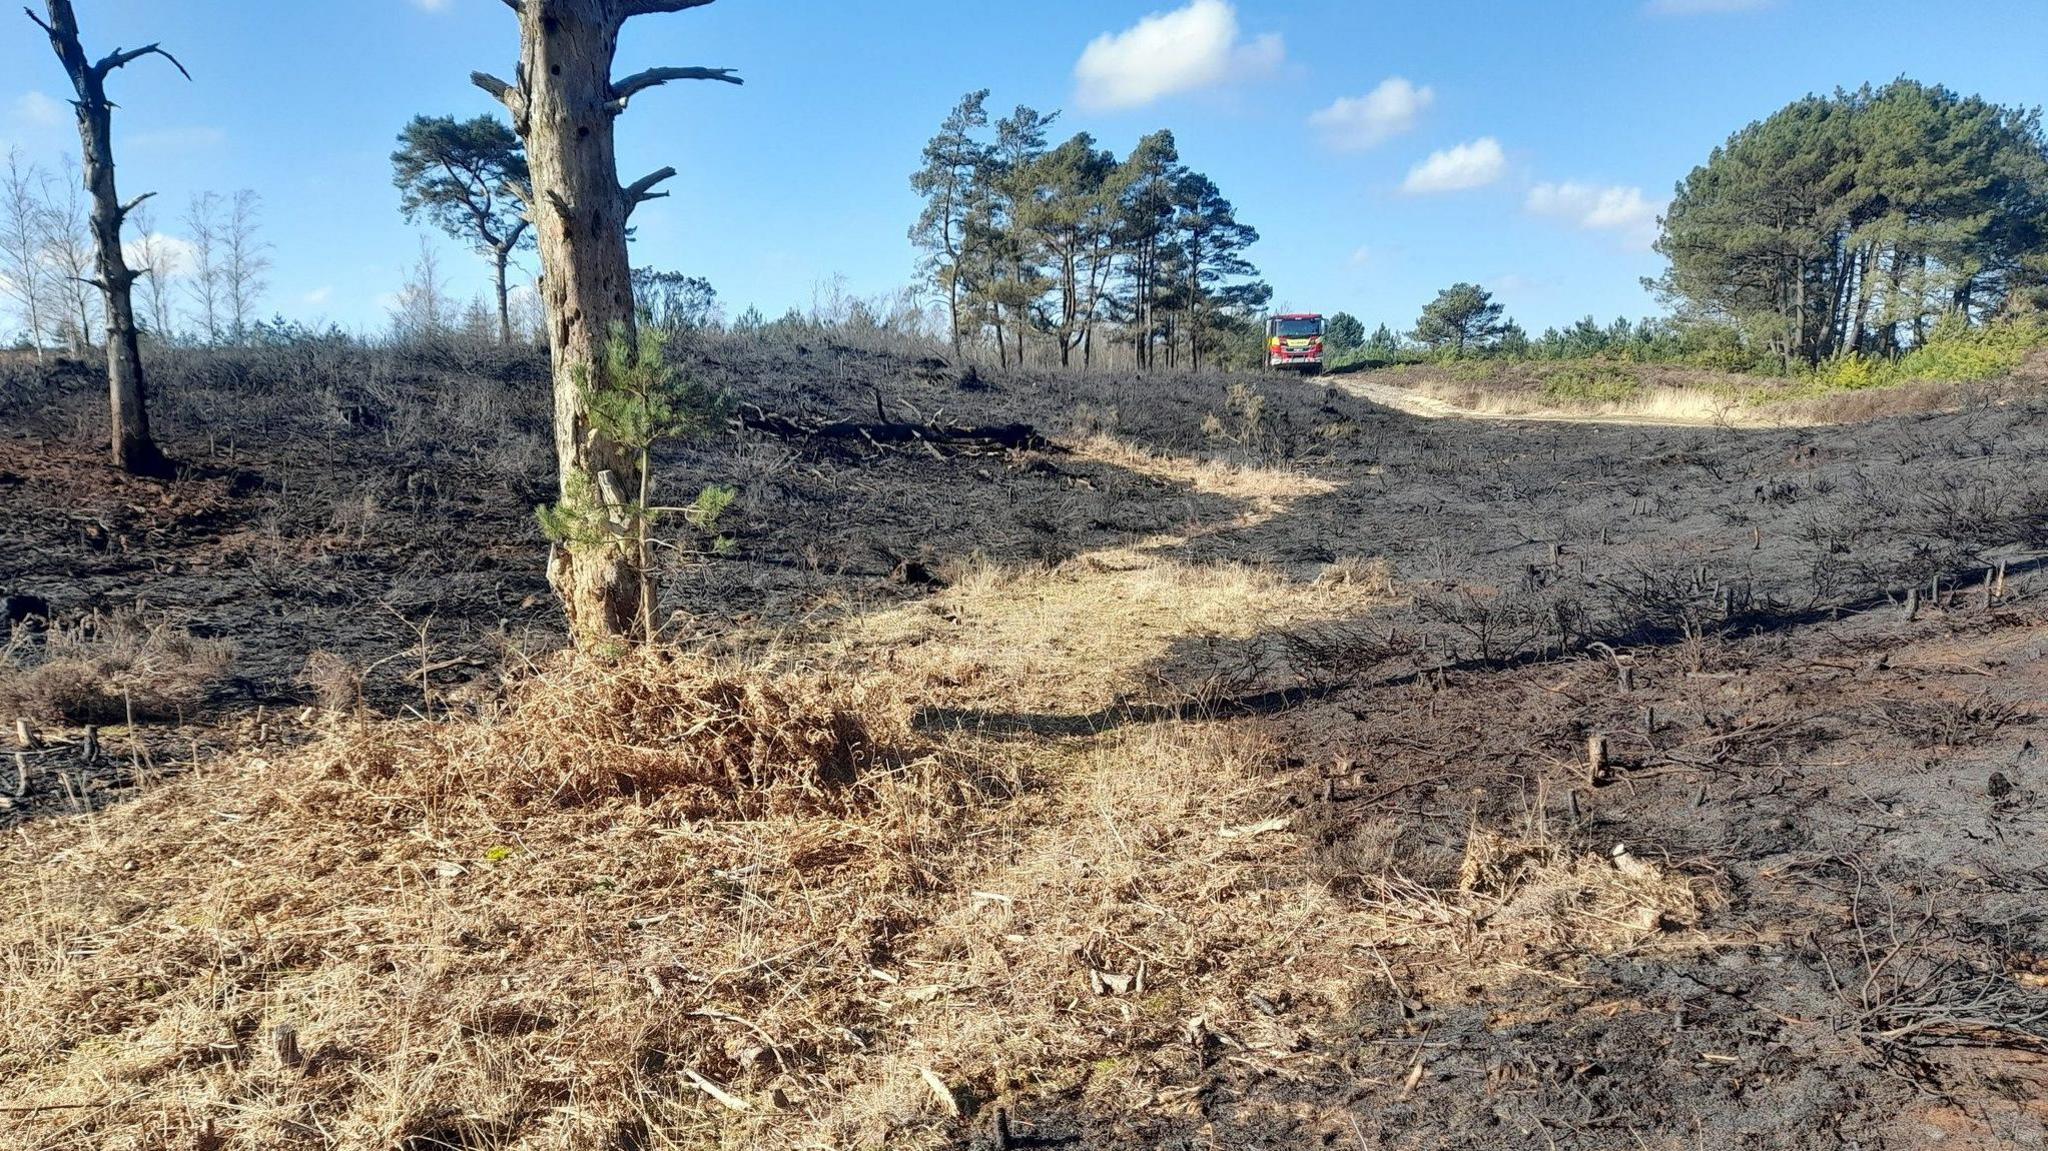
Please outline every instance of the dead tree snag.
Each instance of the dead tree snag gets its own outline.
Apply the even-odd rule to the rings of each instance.
[[[118,50],[92,63],[81,45],[80,33],[70,0],[46,0],[47,19],[26,8],[29,18],[44,30],[72,82],[83,156],[83,180],[92,198],[91,227],[97,251],[97,278],[89,282],[101,291],[105,300],[112,453],[116,466],[135,474],[162,474],[168,466],[151,436],[147,411],[147,392],[132,297],[132,286],[141,273],[127,266],[121,236],[127,216],[153,192],[122,204],[116,190],[111,134],[111,104],[104,87],[111,73],[147,55],[161,55],[190,80],[182,64],[155,43],[129,51]]]

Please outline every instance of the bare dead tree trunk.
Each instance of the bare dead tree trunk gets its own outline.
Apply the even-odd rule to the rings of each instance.
[[[501,345],[509,346],[514,342],[509,300],[508,270],[513,255],[532,224],[531,191],[529,185],[509,182],[505,190],[521,207],[521,216],[503,236],[497,236],[484,228],[486,241],[490,244],[494,267]]]
[[[501,346],[510,346],[513,341],[509,302],[509,291],[507,281],[507,273],[510,254],[509,248],[501,246],[494,250],[494,284],[499,324],[499,337]]]
[[[105,80],[114,71],[148,54],[162,55],[190,79],[181,63],[154,43],[131,51],[118,50],[94,63],[87,60],[70,0],[46,0],[47,21],[29,10],[27,15],[47,33],[53,48],[73,82],[83,156],[85,185],[93,199],[91,225],[97,250],[97,278],[93,283],[105,298],[113,455],[116,466],[135,474],[161,474],[167,463],[151,437],[146,406],[147,392],[132,298],[133,285],[139,274],[127,267],[122,246],[123,225],[128,214],[153,192],[123,205],[117,194],[111,140],[111,104],[105,93]]]
[[[668,167],[621,187],[616,164],[614,121],[636,94],[673,80],[696,79],[741,83],[728,69],[656,67],[615,81],[611,75],[620,29],[632,17],[700,8],[713,0],[503,0],[521,20],[521,58],[513,83],[479,72],[472,81],[503,102],[527,148],[533,197],[528,201],[542,262],[542,287],[553,366],[554,422],[562,502],[623,523],[620,493],[639,490],[641,475],[636,453],[598,432],[587,412],[584,396],[601,386],[606,346],[615,328],[630,335],[636,323],[625,227],[637,204],[665,195],[653,189],[676,172]],[[549,578],[564,606],[575,642],[589,644],[632,634],[641,621],[642,577],[637,556],[624,547],[563,542],[550,551]]]

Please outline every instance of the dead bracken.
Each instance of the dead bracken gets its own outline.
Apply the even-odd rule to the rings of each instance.
[[[516,805],[578,805],[629,797],[690,817],[752,817],[790,810],[844,811],[881,777],[902,770],[909,758],[900,724],[873,693],[852,682],[802,672],[768,673],[720,669],[665,649],[635,648],[611,657],[559,655],[522,674],[488,718],[474,723],[391,730],[342,722],[316,753],[330,772],[366,791],[444,806],[493,799]]]

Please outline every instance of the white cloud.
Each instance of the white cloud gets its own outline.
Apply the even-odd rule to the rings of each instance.
[[[1122,32],[1102,34],[1087,46],[1075,68],[1078,102],[1085,107],[1101,110],[1136,108],[1168,96],[1269,73],[1283,61],[1286,52],[1281,37],[1274,33],[1242,40],[1236,10],[1227,0],[1191,0],[1184,8],[1150,15]]]
[[[1537,215],[1560,219],[1584,230],[1613,232],[1622,236],[1636,247],[1647,248],[1656,239],[1658,218],[1664,206],[1648,199],[1639,187],[1628,186],[1598,186],[1571,182],[1538,184],[1530,190],[1526,202],[1527,211]]]
[[[1436,152],[1410,172],[1402,187],[1408,194],[1426,194],[1468,190],[1486,186],[1499,180],[1506,172],[1506,157],[1501,145],[1491,136]]]
[[[1367,96],[1341,98],[1309,117],[1311,124],[1321,129],[1327,142],[1333,147],[1345,150],[1367,149],[1412,129],[1420,115],[1435,102],[1434,88],[1416,86],[1404,78],[1395,77],[1385,80]]]
[[[410,0],[414,6],[428,12],[438,12],[447,8],[449,0]]]
[[[196,264],[196,252],[191,243],[177,236],[155,231],[142,240],[128,240],[123,245],[125,259],[134,269],[155,271],[168,276],[179,275]]]
[[[10,105],[11,116],[15,121],[34,127],[56,127],[72,117],[67,113],[65,104],[40,91],[32,90],[16,98]]]
[[[1644,10],[1654,15],[1673,16],[1732,13],[1762,10],[1773,5],[1776,0],[1648,0]]]
[[[1360,246],[1353,251],[1349,258],[1350,265],[1354,267],[1363,267],[1373,262],[1376,252],[1369,246]]]
[[[324,307],[331,301],[334,289],[330,286],[323,286],[307,292],[300,298],[305,306],[315,308]]]

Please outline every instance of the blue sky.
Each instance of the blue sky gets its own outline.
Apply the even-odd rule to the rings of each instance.
[[[680,84],[640,97],[620,123],[623,177],[674,164],[673,198],[643,206],[635,261],[709,276],[730,311],[809,305],[815,284],[841,274],[856,294],[878,294],[912,280],[916,260],[904,235],[918,208],[906,182],[922,143],[961,92],[989,86],[994,107],[1064,108],[1061,130],[1086,130],[1120,152],[1155,127],[1175,130],[1185,160],[1212,176],[1265,238],[1252,252],[1282,304],[1407,326],[1434,291],[1458,279],[1486,283],[1532,331],[1580,316],[1654,312],[1637,280],[1660,270],[1645,241],[1673,183],[1732,131],[1807,92],[1908,75],[2015,105],[2048,103],[2048,5],[2036,0],[1981,0],[1967,8],[1902,0],[1294,0],[965,0],[724,0],[701,11],[636,20],[621,46],[620,73],[657,63],[739,67],[748,85]],[[160,40],[191,68],[195,83],[148,59],[117,76],[117,148],[124,194],[160,192],[159,229],[170,233],[189,193],[250,187],[262,195],[276,264],[265,310],[375,329],[419,242],[398,217],[387,157],[397,130],[416,112],[474,115],[494,108],[466,79],[473,68],[510,75],[517,29],[500,0],[76,0],[90,51]],[[0,10],[0,142],[45,163],[77,145],[58,65],[27,18]],[[446,240],[443,263],[464,295],[485,288],[485,264]]]

